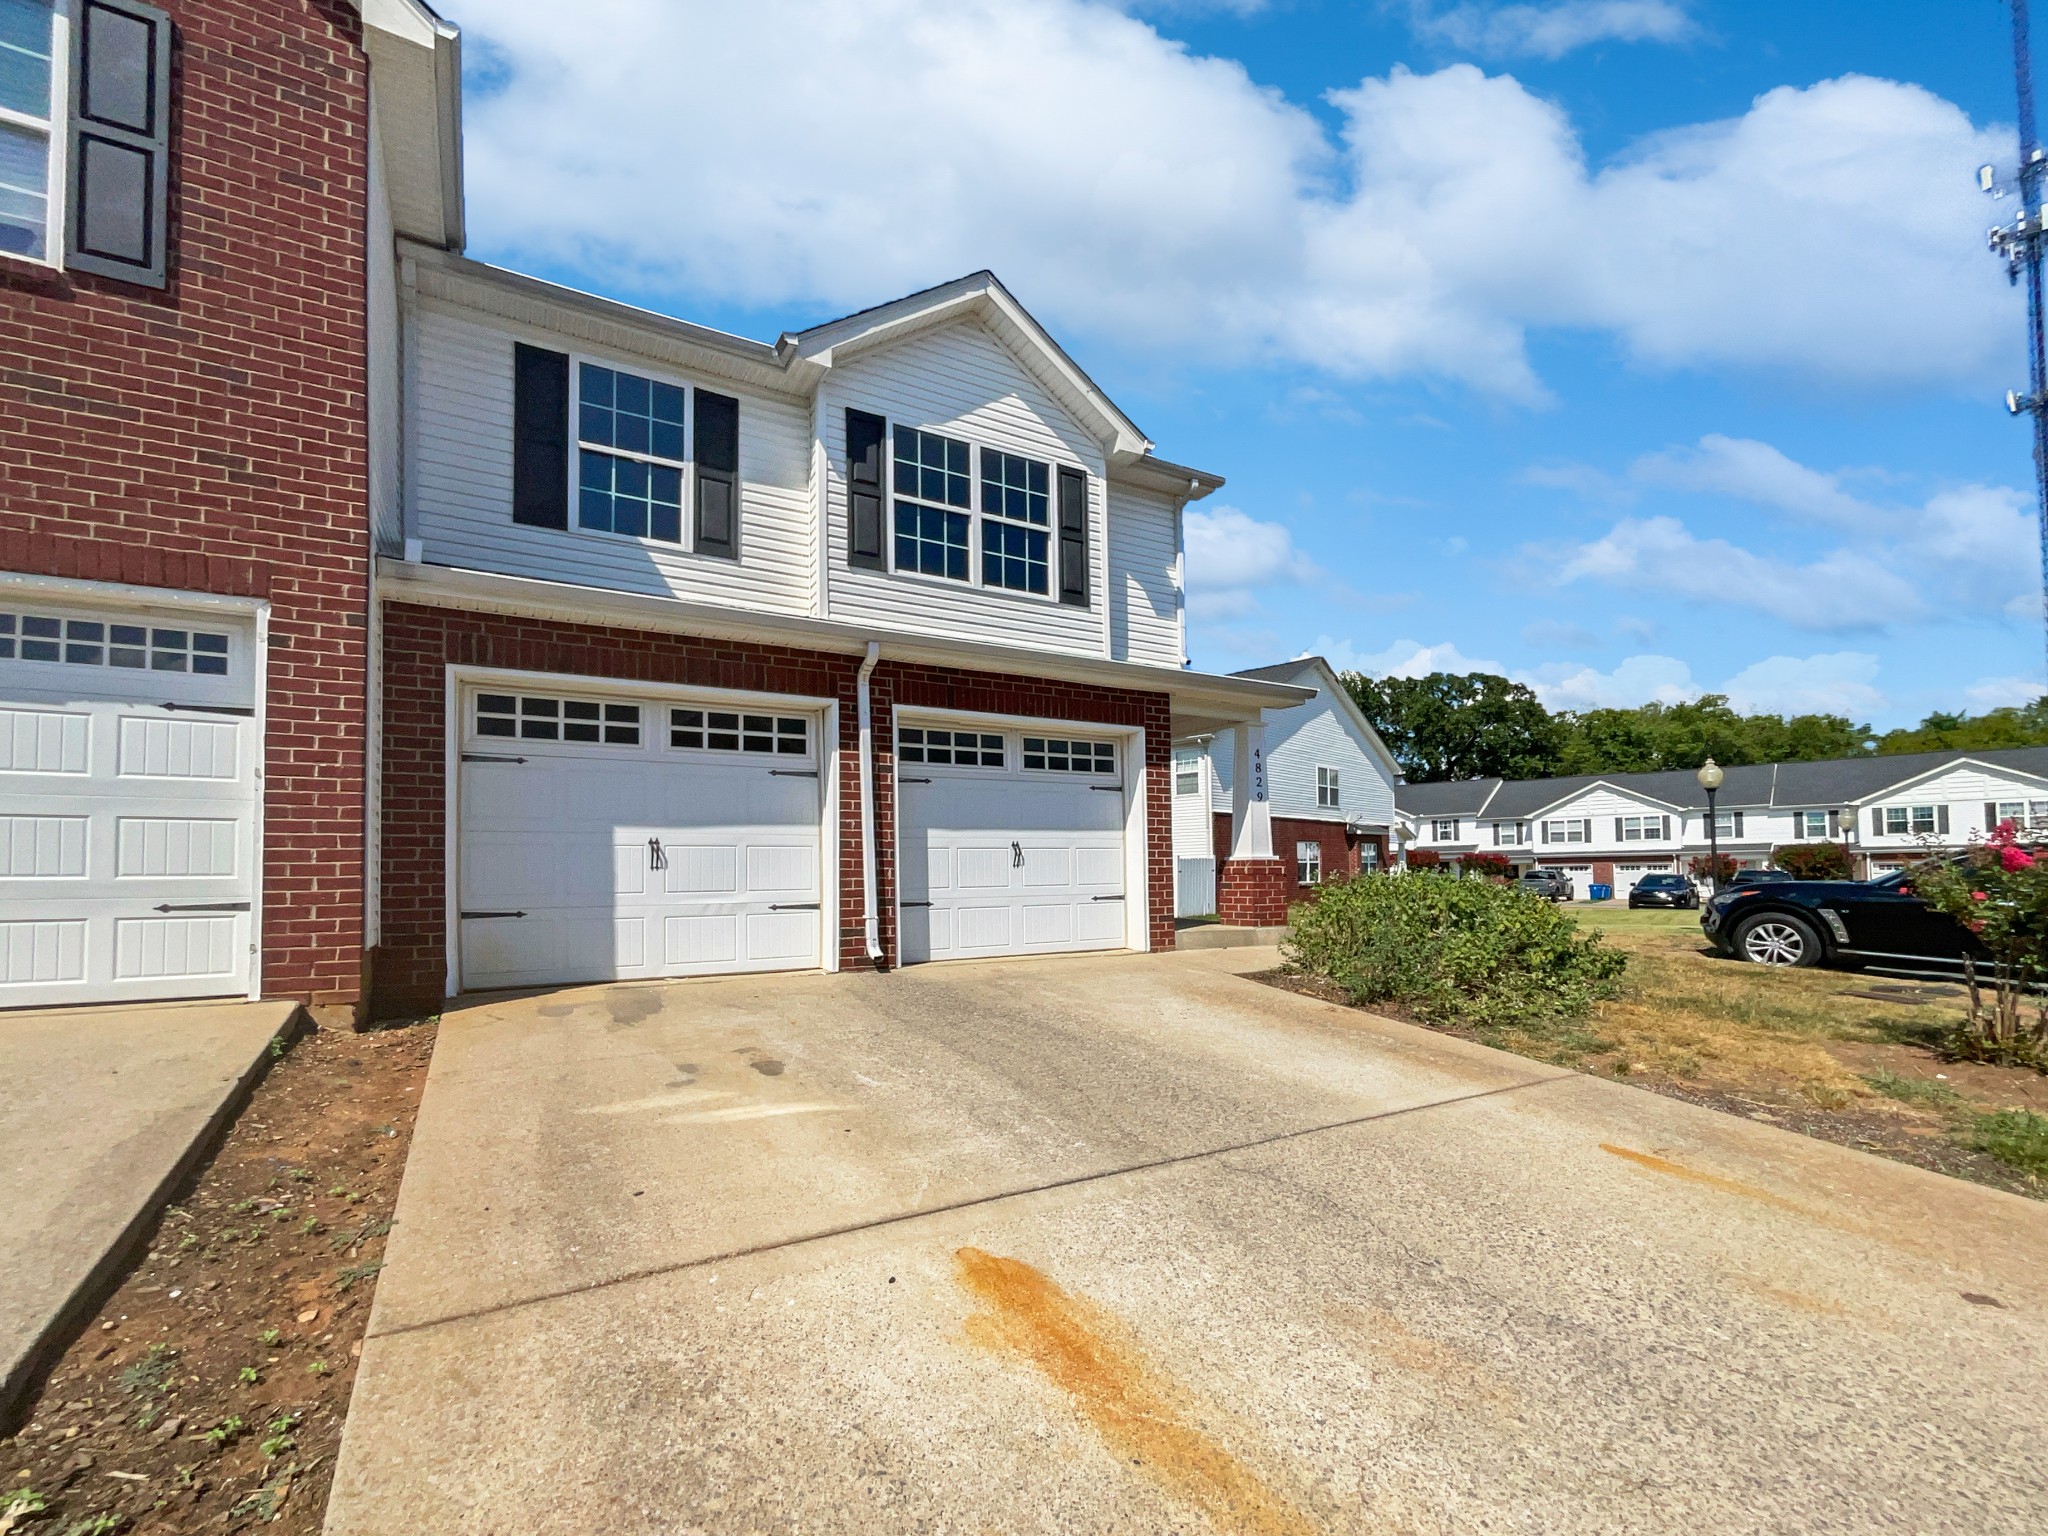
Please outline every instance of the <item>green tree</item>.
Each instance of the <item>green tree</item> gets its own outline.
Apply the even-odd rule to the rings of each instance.
[[[1535,778],[1558,773],[1566,731],[1528,687],[1497,675],[1432,673],[1420,679],[1373,678],[1351,671],[1340,679],[1385,742],[1411,783],[1436,782],[1484,777]]]
[[[2048,745],[2048,694],[2025,706],[1996,708],[1980,716],[1938,711],[1927,716],[1918,727],[1890,731],[1877,739],[1876,750],[1880,755],[1947,750],[1981,750]]]
[[[1654,702],[1631,709],[1600,709],[1562,716],[1569,734],[1562,756],[1566,772],[1585,774],[1694,769],[1709,755],[1725,766],[1774,761],[1804,761],[1864,755],[1870,750],[1871,731],[1841,716],[1812,714],[1787,718],[1771,714],[1740,715],[1722,695],[1705,695],[1693,702],[1670,705]]]

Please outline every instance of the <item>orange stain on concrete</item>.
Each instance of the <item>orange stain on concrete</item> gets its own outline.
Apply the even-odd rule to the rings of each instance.
[[[976,1344],[1022,1356],[1070,1397],[1109,1447],[1204,1513],[1218,1530],[1257,1536],[1313,1536],[1315,1528],[1302,1513],[1270,1489],[1207,1433],[1185,1422],[1173,1406],[1171,1389],[1155,1379],[1133,1349],[1113,1338],[1118,1326],[1091,1303],[1070,1294],[1030,1264],[967,1246],[955,1252],[959,1283],[987,1309],[968,1318],[967,1334]]]
[[[1615,1145],[1602,1143],[1600,1150],[1656,1172],[1744,1197],[1810,1219],[1837,1225],[1820,1215],[1763,1189],[1719,1176],[1699,1171],[1654,1155]]]

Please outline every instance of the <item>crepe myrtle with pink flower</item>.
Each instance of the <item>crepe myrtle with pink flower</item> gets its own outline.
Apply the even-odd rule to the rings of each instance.
[[[1952,917],[1974,936],[1984,955],[1965,957],[1965,975],[1970,994],[1969,1016],[1948,1043],[1959,1057],[2048,1068],[2048,856],[2048,850],[2028,844],[2016,823],[2008,818],[1958,858],[1928,863],[1912,873],[1913,890],[1930,907]]]

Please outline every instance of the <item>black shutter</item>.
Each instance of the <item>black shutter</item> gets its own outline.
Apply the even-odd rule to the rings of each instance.
[[[85,0],[77,14],[72,48],[66,263],[77,270],[157,288],[167,285],[166,237],[170,149],[171,19],[162,9],[128,0]]]
[[[1995,802],[1985,802],[1984,807],[1984,823],[1987,833],[1995,831],[2000,823],[1997,813],[1997,806]]]
[[[514,523],[558,529],[568,527],[568,467],[569,355],[517,342],[515,346],[513,512]]]
[[[1624,840],[1624,818],[1617,816],[1614,820],[1615,831],[1614,836],[1615,843],[1619,843]]]
[[[1884,836],[1884,812],[1882,808],[1873,808],[1871,813],[1872,829],[1872,836]]]
[[[1733,813],[1732,824],[1732,836],[1739,840],[1743,835],[1744,815],[1743,811],[1738,810]]]
[[[1945,804],[1937,806],[1937,832],[1942,835],[1947,835],[1950,829],[1949,807]]]
[[[848,467],[848,564],[853,567],[878,570],[887,569],[884,541],[884,460],[887,426],[885,418],[850,408],[845,412]]]
[[[1059,560],[1060,598],[1061,604],[1089,607],[1088,492],[1087,476],[1083,471],[1061,466],[1058,471]]]
[[[729,558],[737,558],[738,504],[739,404],[735,398],[697,389],[694,404],[694,454],[696,474],[694,549],[698,553]]]

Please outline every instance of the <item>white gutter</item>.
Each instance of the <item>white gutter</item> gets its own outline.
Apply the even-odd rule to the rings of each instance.
[[[877,853],[875,819],[873,736],[870,679],[880,659],[880,643],[870,640],[857,675],[857,701],[861,811],[863,890],[863,921],[866,952],[870,960],[880,962],[883,953],[879,938],[877,886]]]

